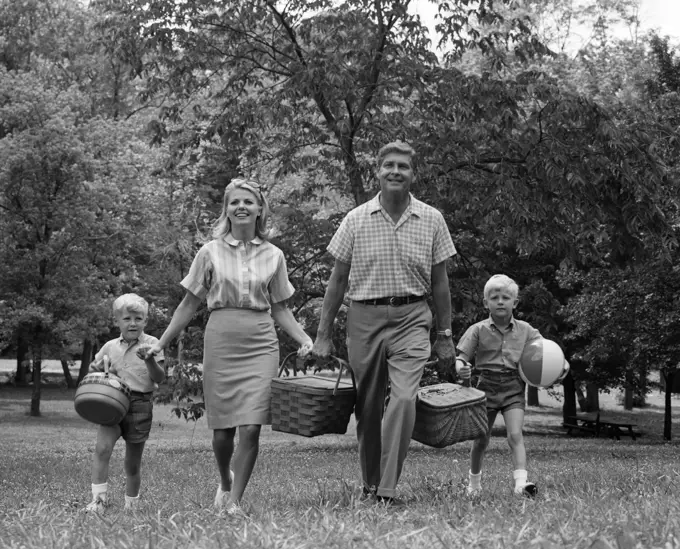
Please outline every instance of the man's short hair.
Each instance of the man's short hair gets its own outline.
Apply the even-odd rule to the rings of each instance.
[[[492,291],[496,289],[508,289],[515,298],[517,298],[519,291],[519,287],[515,281],[506,275],[502,274],[496,274],[489,278],[484,287],[484,298],[487,299]]]
[[[134,312],[140,312],[147,318],[149,306],[147,301],[138,295],[133,293],[120,295],[113,303],[113,312],[116,317],[120,316],[126,309]]]
[[[379,150],[377,158],[377,167],[380,168],[384,159],[388,154],[395,153],[402,154],[408,156],[411,164],[411,168],[414,168],[415,156],[415,150],[407,143],[399,141],[391,142],[385,145]]]

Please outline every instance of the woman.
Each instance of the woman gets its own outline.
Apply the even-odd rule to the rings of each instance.
[[[313,343],[285,304],[295,291],[288,279],[285,260],[282,251],[266,240],[269,206],[257,183],[243,179],[233,179],[225,189],[222,212],[213,229],[213,239],[199,250],[186,277],[180,282],[186,293],[160,340],[149,352],[158,353],[170,343],[189,323],[202,300],[206,299],[210,315],[204,338],[203,386],[208,428],[213,429],[213,448],[220,476],[220,481],[214,503],[216,508],[232,515],[242,513],[240,502],[253,470],[258,453],[261,425],[271,423],[269,403],[271,379],[276,375],[279,359],[279,347],[274,326],[274,321],[301,345],[299,353],[302,357],[310,352]],[[234,453],[235,428],[239,427],[239,444]]]

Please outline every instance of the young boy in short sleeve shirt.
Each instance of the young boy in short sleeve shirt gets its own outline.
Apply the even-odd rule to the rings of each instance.
[[[458,356],[456,363],[456,370],[464,380],[472,375],[469,361],[474,359],[476,369],[480,374],[477,388],[485,392],[488,422],[488,431],[484,436],[474,441],[471,449],[468,494],[473,495],[481,492],[481,473],[484,454],[489,443],[491,429],[499,411],[503,414],[507,432],[507,440],[512,453],[514,493],[533,497],[537,492],[536,484],[527,481],[526,453],[523,435],[523,428],[525,404],[525,384],[519,375],[518,364],[523,351],[527,344],[542,337],[539,331],[526,322],[514,318],[513,311],[518,302],[518,285],[506,275],[494,275],[487,282],[484,289],[484,305],[490,312],[489,318],[470,326],[457,344]]]
[[[116,442],[121,436],[126,442],[125,466],[126,481],[125,510],[134,510],[138,504],[141,479],[140,469],[143,450],[152,425],[153,393],[165,377],[162,354],[146,357],[146,350],[158,340],[144,332],[148,317],[148,303],[137,294],[125,294],[114,300],[113,309],[115,321],[121,331],[121,336],[105,343],[96,355],[90,367],[91,372],[103,371],[108,365],[108,371],[122,379],[131,390],[129,411],[119,424],[112,426],[99,425],[92,467],[92,488],[93,500],[84,510],[91,512],[103,513],[110,503],[108,492],[108,480],[109,462]]]

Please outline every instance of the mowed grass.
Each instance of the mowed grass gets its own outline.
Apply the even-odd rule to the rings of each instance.
[[[196,424],[172,417],[169,406],[156,406],[152,433],[143,458],[142,509],[134,516],[123,513],[124,477],[122,466],[125,445],[119,442],[112,458],[110,484],[115,504],[103,518],[81,512],[90,499],[90,468],[97,427],[77,417],[72,406],[73,391],[56,388],[43,388],[42,418],[28,417],[30,390],[1,386],[0,391],[0,548],[96,547],[221,548],[496,548],[519,547],[556,548],[680,548],[680,463],[677,443],[662,443],[662,413],[658,406],[617,415],[634,418],[645,435],[637,441],[564,437],[558,404],[542,392],[543,407],[527,409],[526,435],[530,477],[538,483],[542,494],[533,501],[513,496],[510,456],[501,419],[497,422],[484,470],[484,496],[472,503],[464,495],[470,442],[438,450],[413,442],[398,491],[409,505],[395,509],[363,502],[353,422],[347,435],[328,435],[310,439],[263,429],[259,461],[243,502],[250,518],[234,519],[217,515],[212,508],[217,479],[210,434],[203,419]]]

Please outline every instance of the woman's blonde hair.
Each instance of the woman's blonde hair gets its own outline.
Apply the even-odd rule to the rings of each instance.
[[[212,234],[213,238],[220,238],[231,232],[231,223],[227,216],[227,210],[230,193],[236,189],[245,189],[252,193],[256,198],[261,208],[261,212],[257,219],[255,228],[256,236],[265,240],[269,233],[268,222],[270,211],[268,201],[262,192],[259,184],[255,181],[242,178],[235,178],[226,186],[223,198],[223,204],[222,211],[220,216],[213,225]]]

